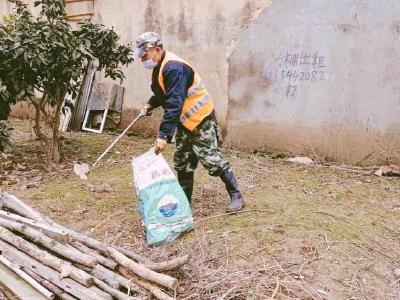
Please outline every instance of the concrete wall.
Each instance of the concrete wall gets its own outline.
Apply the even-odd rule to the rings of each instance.
[[[264,148],[268,150],[286,151],[310,154],[338,161],[363,163],[376,162],[384,158],[400,157],[400,135],[398,130],[400,61],[400,18],[397,13],[400,8],[399,0],[275,0],[204,0],[200,1],[188,0],[173,1],[153,0],[142,1],[120,0],[95,0],[93,21],[112,26],[121,36],[123,42],[133,42],[140,33],[151,30],[161,34],[165,47],[192,63],[202,76],[216,104],[217,113],[225,136],[229,132],[228,141],[243,148]],[[151,94],[150,87],[150,73],[142,67],[141,62],[136,62],[124,70],[127,77],[123,84],[126,88],[123,120],[127,123]],[[161,111],[158,116],[141,123],[135,130],[152,135],[157,128]],[[0,12],[6,8],[5,0],[0,0]]]
[[[3,16],[8,14],[12,12],[12,4],[7,0],[0,0],[0,18],[4,17]],[[28,6],[29,9],[35,13],[36,13],[39,11],[37,7],[36,9],[34,6],[34,1],[36,0],[24,0],[24,1]]]
[[[324,1],[304,0],[280,0],[264,10],[241,34],[235,49],[229,59],[229,111],[228,116],[229,136],[232,143],[244,147],[263,147],[270,149],[306,152],[345,162],[361,162],[393,156],[398,157],[399,144],[400,88],[400,2],[396,0],[329,0]]]
[[[93,20],[114,27],[125,42],[134,41],[138,35],[145,31],[156,31],[161,35],[165,48],[181,56],[195,67],[205,81],[211,95],[215,101],[217,112],[222,128],[225,128],[228,103],[228,68],[227,57],[233,48],[239,32],[246,28],[253,18],[266,7],[271,4],[272,0],[207,0],[197,1],[193,0],[177,1],[150,0],[142,1],[120,0],[116,1],[104,0],[96,0],[95,5],[95,14]],[[136,62],[126,70],[127,79],[123,84],[126,88],[124,103],[125,109],[125,122],[129,121],[138,108],[151,96],[150,83],[150,72],[144,69],[140,62]],[[158,121],[154,121],[141,128],[151,131],[157,127]]]
[[[0,0],[0,18],[5,15],[8,14],[9,10],[9,6],[7,2],[8,1],[2,0]]]

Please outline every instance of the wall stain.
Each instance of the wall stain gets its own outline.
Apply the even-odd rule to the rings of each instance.
[[[338,26],[338,30],[343,32],[344,33],[349,33],[358,30],[360,30],[360,26],[357,24],[346,23],[344,24],[339,24]]]
[[[397,35],[398,34],[400,34],[400,21],[393,21],[391,25],[390,24],[390,29],[393,33]]]
[[[242,11],[243,12],[242,25],[243,27],[247,27],[249,22],[251,21],[253,17],[253,13],[254,9],[252,7],[251,0],[248,0],[244,5]]]
[[[157,11],[157,1],[153,0],[148,0],[144,18],[144,31],[154,31],[160,34],[161,32],[161,27],[159,17]]]
[[[167,24],[166,30],[169,35],[174,35],[175,33],[176,26],[175,22],[175,18],[171,16],[169,16],[167,20],[168,26]]]
[[[186,22],[185,9],[182,5],[181,8],[179,15],[178,24],[178,39],[182,41],[186,41],[194,39],[193,38],[193,33],[191,29],[187,24]]]
[[[259,95],[263,93],[267,93],[267,90],[273,85],[273,80],[263,70],[264,65],[260,63],[259,56],[255,53],[248,51],[246,60],[242,60],[246,63],[235,64],[231,63],[228,72],[228,84],[230,91],[235,90],[235,96],[230,93],[229,98],[228,114],[230,108],[237,107],[245,107],[250,106],[252,102],[256,100]],[[268,101],[264,104],[269,107],[273,105]]]
[[[218,12],[215,17],[214,21],[215,21],[213,28],[214,34],[214,39],[216,39],[217,41],[221,41],[224,40],[225,31],[226,29],[226,25],[225,23],[226,19],[223,15]]]
[[[228,143],[243,150],[262,149],[268,149],[268,151],[288,152],[297,155],[307,155],[311,157],[317,157],[323,161],[334,161],[349,164],[359,163],[362,158],[365,158],[361,162],[363,166],[386,164],[388,157],[392,163],[400,163],[398,155],[394,153],[388,153],[382,156],[382,151],[381,144],[388,148],[397,149],[400,145],[400,135],[397,128],[393,128],[384,134],[379,134],[365,128],[352,125],[334,125],[327,127],[312,128],[308,126],[281,124],[256,121],[249,124],[237,126],[228,126],[229,135],[227,139]],[[366,158],[367,153],[373,153]]]

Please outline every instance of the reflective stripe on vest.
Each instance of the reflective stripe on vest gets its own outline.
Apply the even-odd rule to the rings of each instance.
[[[163,70],[166,64],[170,61],[177,61],[185,64],[192,68],[194,72],[194,78],[192,86],[188,90],[188,92],[185,100],[180,118],[180,121],[184,127],[192,131],[199,125],[204,118],[211,114],[214,109],[214,105],[212,100],[208,94],[204,82],[200,77],[196,71],[185,61],[174,54],[166,51],[165,56],[161,64],[158,78],[159,84],[165,95],[166,91],[163,75]]]
[[[206,94],[193,106],[184,114],[182,115],[180,119],[181,123],[183,123],[186,121],[198,111],[209,101],[211,100],[209,96]]]
[[[187,97],[191,97],[193,96],[202,89],[205,88],[205,85],[203,80],[202,80],[195,86],[190,88],[188,91]]]

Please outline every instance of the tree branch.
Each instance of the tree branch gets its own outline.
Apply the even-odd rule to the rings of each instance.
[[[31,99],[31,102],[35,108],[35,124],[33,128],[36,135],[39,139],[45,142],[48,147],[49,145],[49,140],[46,134],[44,134],[41,130],[41,115],[40,102],[37,102],[33,99]]]

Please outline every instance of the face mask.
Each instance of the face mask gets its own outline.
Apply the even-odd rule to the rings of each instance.
[[[155,57],[154,56],[154,52],[153,55],[151,59],[149,59],[143,62],[142,62],[145,68],[148,69],[154,69],[157,65],[157,63],[153,62],[152,58]]]

